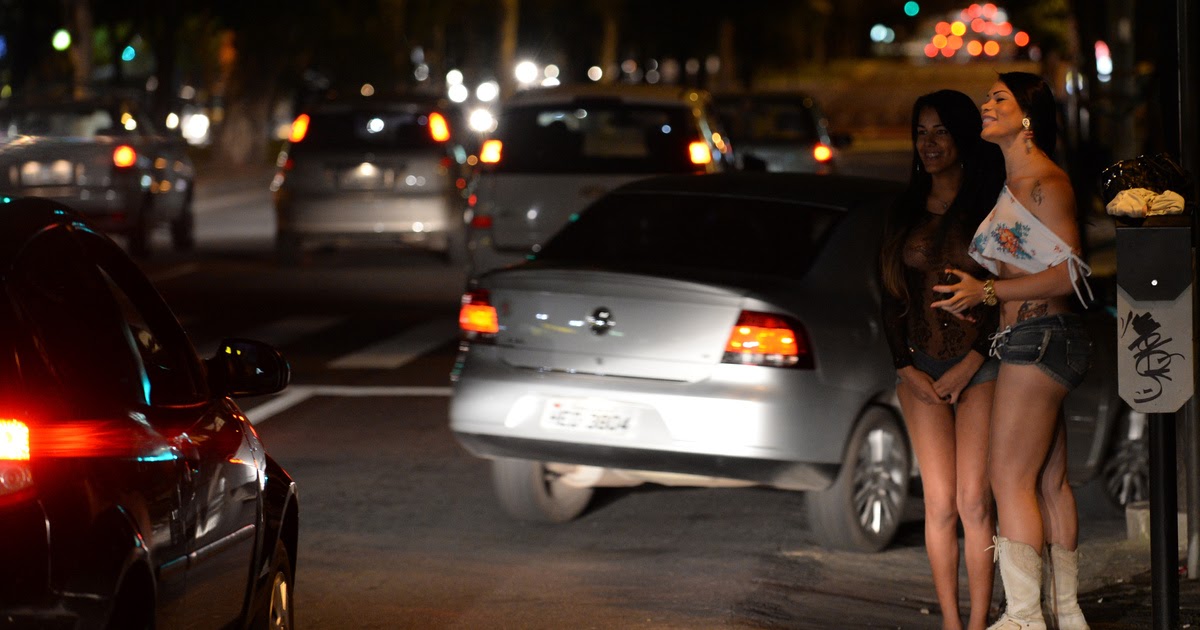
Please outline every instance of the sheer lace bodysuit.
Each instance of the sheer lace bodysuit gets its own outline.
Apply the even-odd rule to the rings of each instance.
[[[884,327],[896,370],[912,364],[912,349],[939,360],[962,358],[972,348],[987,357],[989,346],[988,334],[995,331],[998,323],[998,309],[980,304],[964,313],[976,321],[964,321],[941,309],[930,308],[929,304],[945,297],[931,290],[934,285],[943,284],[946,268],[959,269],[981,279],[989,276],[989,272],[968,255],[973,226],[948,225],[942,238],[943,215],[925,211],[924,221],[912,228],[906,238],[902,253],[908,300],[904,301],[884,290],[882,312]]]

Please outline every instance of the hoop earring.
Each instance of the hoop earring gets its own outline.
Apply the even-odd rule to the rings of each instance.
[[[1023,134],[1025,142],[1026,153],[1031,153],[1034,147],[1033,142],[1033,133],[1031,129],[1031,120],[1027,117],[1022,118],[1022,126],[1025,130]]]

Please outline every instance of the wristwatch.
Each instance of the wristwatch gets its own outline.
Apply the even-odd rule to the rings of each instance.
[[[983,283],[984,293],[983,304],[990,306],[995,306],[998,302],[994,287],[994,279],[988,279]]]

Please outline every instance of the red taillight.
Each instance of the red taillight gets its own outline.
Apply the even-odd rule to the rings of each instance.
[[[823,163],[830,161],[833,156],[833,151],[829,146],[818,143],[813,150],[813,156],[816,161]]]
[[[490,229],[493,225],[493,219],[491,215],[481,214],[476,214],[471,219],[470,224],[472,228],[479,229]]]
[[[491,139],[484,142],[481,148],[479,156],[479,161],[483,163],[490,164],[500,163],[503,146],[501,140]]]
[[[440,113],[435,112],[429,115],[429,128],[432,139],[438,142],[444,142],[449,139],[450,133],[447,121]]]
[[[115,166],[121,168],[127,168],[132,166],[136,163],[137,153],[133,148],[127,145],[120,145],[114,149],[112,158]]]
[[[0,504],[13,500],[21,500],[21,496],[28,496],[28,492],[33,486],[32,472],[30,466],[30,440],[28,426],[23,422],[11,419],[0,419]]]
[[[293,170],[295,165],[293,159],[289,157],[285,160],[283,165],[282,170],[286,172],[289,172]]]
[[[28,461],[30,456],[29,443],[29,430],[27,425],[21,421],[10,419],[2,419],[0,423],[0,460],[9,461]]]
[[[712,162],[712,152],[707,143],[700,141],[694,141],[689,144],[688,150],[691,162],[696,165],[705,165]]]
[[[479,335],[490,336],[499,332],[497,311],[490,303],[490,296],[488,291],[484,289],[475,289],[467,292],[462,297],[459,319],[460,330],[470,338],[477,339]]]
[[[810,344],[805,330],[799,323],[779,315],[748,311],[743,311],[732,330],[721,362],[776,367],[789,367],[812,369],[814,365]]]
[[[302,114],[295,119],[292,125],[291,133],[289,139],[293,143],[300,143],[305,137],[309,128],[310,118],[309,114]]]

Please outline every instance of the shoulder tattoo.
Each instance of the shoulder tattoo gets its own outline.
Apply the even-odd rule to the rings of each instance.
[[[1017,323],[1029,319],[1046,315],[1048,311],[1048,304],[1044,302],[1025,302],[1020,305],[1017,317]]]
[[[1039,205],[1041,205],[1044,198],[1041,181],[1040,180],[1036,180],[1032,189],[1031,194],[1032,199]]]

